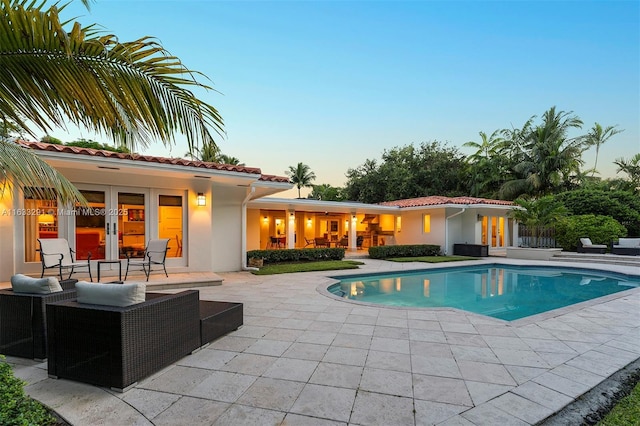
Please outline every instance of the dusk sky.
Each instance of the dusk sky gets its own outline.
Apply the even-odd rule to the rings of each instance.
[[[640,151],[640,1],[279,1],[97,0],[88,12],[78,0],[62,13],[63,18],[75,17],[85,25],[95,23],[127,42],[150,34],[189,68],[205,74],[218,92],[196,92],[202,99],[218,108],[225,122],[226,137],[218,139],[221,151],[269,174],[284,175],[288,167],[303,161],[317,174],[316,184],[344,185],[346,170],[362,165],[366,159],[379,159],[385,149],[437,140],[471,154],[462,144],[470,140],[479,141],[478,132],[522,126],[532,115],[540,116],[551,107],[572,112],[583,120],[584,128],[573,136],[587,132],[595,122],[625,130],[601,147],[598,168],[604,178],[615,175],[615,158],[630,158]],[[187,149],[181,136],[173,148],[157,144],[141,154],[183,157]],[[106,137],[72,129],[55,131],[50,134],[67,142],[81,137],[111,143]],[[585,154],[585,169],[593,167],[595,149]],[[284,194],[295,198],[296,191]]]

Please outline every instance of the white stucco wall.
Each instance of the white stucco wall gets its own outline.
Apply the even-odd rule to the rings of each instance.
[[[241,227],[242,216],[241,205],[246,193],[246,187],[219,186],[214,184],[212,188],[212,216],[211,220],[212,234],[208,246],[213,255],[211,259],[211,267],[214,272],[236,271],[241,269],[242,265],[241,242],[242,238]],[[195,245],[195,250],[200,250],[199,246]]]
[[[402,222],[401,232],[396,232],[395,236],[396,244],[400,245],[421,244],[432,244],[444,246],[445,235],[444,220],[444,209],[431,209],[429,210],[407,210],[401,212]],[[429,233],[423,232],[423,218],[424,214],[431,214],[431,229]]]

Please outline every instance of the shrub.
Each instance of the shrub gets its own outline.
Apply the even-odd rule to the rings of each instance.
[[[577,215],[585,215],[587,214],[609,216],[615,219],[628,229],[628,235],[640,235],[640,200],[637,196],[625,191],[607,191],[583,189],[561,193],[555,196],[555,199],[559,201],[569,210],[570,214]]]
[[[304,261],[343,260],[345,253],[345,248],[304,248],[302,249],[263,250],[255,250],[247,252],[247,260],[253,258],[263,259],[263,264],[269,264]]]
[[[627,232],[624,226],[614,219],[608,216],[594,215],[579,215],[564,217],[556,223],[556,243],[565,250],[570,251],[576,251],[578,240],[583,237],[587,237],[591,239],[592,243],[610,245],[613,240],[626,236]]]
[[[393,257],[408,257],[431,256],[437,256],[441,254],[439,245],[396,245],[392,246],[379,246],[369,247],[369,256],[373,259],[383,259]]]
[[[0,357],[0,424],[9,426],[36,425],[48,425],[56,423],[56,419],[49,414],[45,407],[38,402],[25,395],[23,387],[25,383],[14,376],[11,366],[4,361],[4,357]]]

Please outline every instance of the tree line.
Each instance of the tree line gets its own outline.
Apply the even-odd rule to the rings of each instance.
[[[480,140],[467,142],[463,146],[476,149],[471,155],[465,156],[459,149],[438,141],[425,142],[392,148],[383,152],[380,162],[369,158],[361,165],[346,172],[347,181],[344,187],[334,187],[324,184],[316,185],[305,183],[314,189],[308,197],[316,199],[373,203],[434,195],[453,196],[471,196],[496,199],[514,200],[520,197],[540,197],[577,189],[621,190],[637,194],[640,188],[640,152],[629,159],[619,158],[614,161],[621,176],[604,180],[596,175],[600,147],[614,136],[623,131],[615,126],[603,126],[597,123],[583,135],[569,136],[570,131],[583,128],[583,121],[571,112],[559,111],[553,107],[543,113],[538,124],[534,115],[519,128],[500,129],[491,133],[479,132]],[[597,152],[593,167],[587,168],[582,154],[593,146]]]

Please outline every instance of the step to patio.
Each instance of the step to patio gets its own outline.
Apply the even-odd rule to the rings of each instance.
[[[147,291],[191,288],[199,287],[218,286],[222,284],[223,278],[214,273],[201,272],[203,273],[181,273],[169,274],[168,278],[163,274],[151,275],[146,283]],[[126,282],[145,282],[146,277],[143,275],[129,275]]]
[[[558,255],[553,256],[550,260],[555,261],[575,262],[584,263],[595,263],[604,264],[636,267],[640,268],[640,256],[629,256],[606,254],[593,254],[585,253],[563,252]]]

